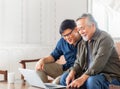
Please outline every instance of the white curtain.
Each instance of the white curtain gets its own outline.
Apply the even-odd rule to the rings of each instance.
[[[116,38],[120,37],[120,25],[119,27],[120,23],[120,0],[92,0],[91,9],[92,11],[91,12],[94,16],[98,22],[98,24],[99,28],[106,31],[110,33],[112,37]]]

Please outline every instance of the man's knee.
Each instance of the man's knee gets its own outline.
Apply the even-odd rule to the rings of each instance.
[[[90,86],[94,85],[97,81],[95,77],[93,76],[92,76],[88,78],[86,84],[87,82],[87,86]]]
[[[97,75],[95,76],[91,76],[87,79],[86,84],[87,89],[103,89],[99,87],[103,87],[105,79],[103,75]]]
[[[61,76],[59,76],[53,80],[52,83],[55,84],[60,84],[60,80]]]
[[[47,81],[48,83],[48,78],[46,73],[43,71],[36,71],[39,77],[40,77],[42,81],[46,83]]]

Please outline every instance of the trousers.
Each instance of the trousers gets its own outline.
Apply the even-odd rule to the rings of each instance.
[[[96,74],[98,75],[90,76],[87,80],[79,89],[109,89],[109,85],[112,84],[116,85],[120,85],[120,81],[114,78],[113,78],[111,82],[107,81],[104,75],[102,74]],[[70,72],[66,72],[61,76],[60,81],[61,86],[62,85],[66,85],[66,79],[69,73]]]
[[[49,76],[55,79],[56,78],[62,74],[63,74],[63,70],[62,65],[55,63],[49,63],[44,65],[44,70],[40,71],[37,71],[38,74],[42,80],[42,81],[46,83],[47,81],[48,83],[48,76]]]

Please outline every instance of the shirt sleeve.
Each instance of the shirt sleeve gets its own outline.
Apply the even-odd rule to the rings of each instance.
[[[57,44],[55,48],[52,52],[51,54],[54,58],[56,62],[57,58],[58,60],[60,56],[64,54],[63,53],[61,49],[63,48],[61,48],[62,40],[63,39],[60,39]]]

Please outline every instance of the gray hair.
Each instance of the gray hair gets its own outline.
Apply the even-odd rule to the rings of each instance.
[[[92,15],[88,13],[88,14],[85,13],[80,16],[82,17],[77,18],[76,21],[80,20],[81,19],[87,18],[87,20],[86,24],[89,26],[91,26],[93,23],[97,29],[98,27],[98,25],[96,21]]]

